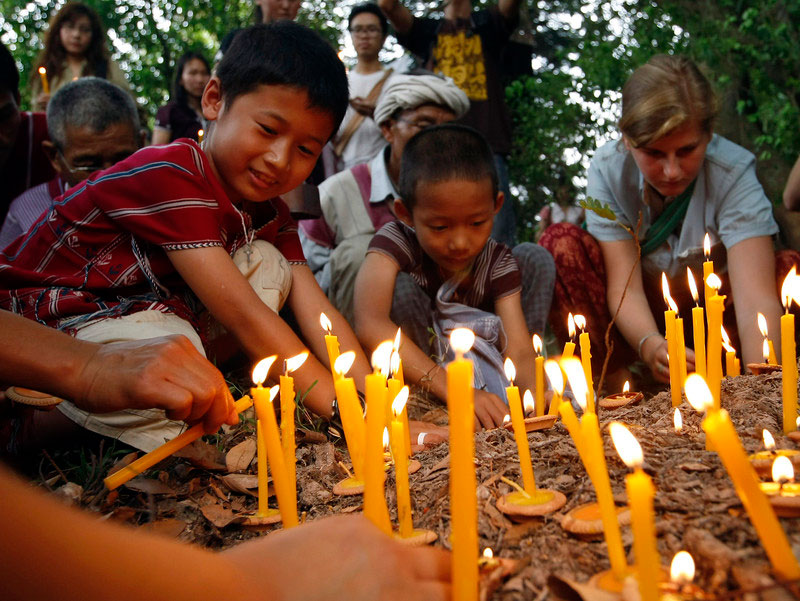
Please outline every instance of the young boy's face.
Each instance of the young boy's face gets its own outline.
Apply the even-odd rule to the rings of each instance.
[[[214,171],[232,202],[237,203],[243,200],[258,202],[274,198],[299,186],[310,174],[326,142],[333,132],[333,118],[327,111],[310,107],[306,90],[280,85],[260,85],[253,91],[240,95],[230,104],[223,98],[217,77],[212,77],[203,95],[202,103],[204,116],[215,123],[203,147]]]
[[[421,247],[434,261],[447,276],[471,267],[473,261],[482,250],[491,234],[494,217],[502,206],[503,194],[493,195],[491,179],[485,178],[477,181],[454,180],[431,183],[418,183],[416,191],[417,200],[412,213],[400,200],[396,204],[397,216],[408,225],[414,228]]]

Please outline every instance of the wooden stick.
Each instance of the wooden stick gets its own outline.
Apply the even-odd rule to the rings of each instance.
[[[202,437],[205,432],[202,424],[197,424],[186,431],[128,465],[123,467],[104,479],[104,484],[108,490],[114,490],[134,477],[198,439]],[[235,402],[235,409],[237,413],[241,413],[253,405],[250,397],[246,395]]]

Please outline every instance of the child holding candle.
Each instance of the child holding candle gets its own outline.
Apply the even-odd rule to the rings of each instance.
[[[622,113],[619,124],[623,139],[609,143],[597,151],[589,168],[587,195],[610,207],[619,222],[608,220],[592,212],[587,212],[588,234],[566,224],[553,225],[542,237],[539,243],[555,253],[558,273],[554,306],[584,313],[595,327],[591,332],[597,372],[606,354],[604,337],[607,325],[625,296],[613,333],[614,349],[608,368],[618,381],[627,377],[627,366],[639,356],[650,367],[656,379],[665,382],[668,377],[667,344],[664,338],[663,305],[657,278],[666,271],[678,308],[687,314],[693,304],[684,277],[686,265],[697,274],[702,273],[704,234],[710,234],[715,269],[725,283],[720,293],[735,301],[735,311],[725,308],[726,326],[746,362],[759,362],[762,342],[753,317],[758,310],[766,315],[770,332],[778,332],[779,309],[776,272],[786,272],[792,263],[782,250],[777,262],[771,239],[778,229],[772,216],[772,206],[756,177],[754,155],[712,132],[717,106],[710,82],[688,58],[658,55],[632,74],[623,90]],[[638,264],[637,245],[620,223],[635,230],[641,213],[642,221],[638,234],[642,256]],[[562,315],[552,315],[551,324],[557,335],[564,340]],[[690,372],[694,354],[687,351]],[[629,286],[625,285],[636,263]],[[685,340],[693,340],[689,330]]]
[[[44,47],[38,57],[33,69],[33,73],[43,67],[47,70],[42,76],[30,77],[34,107],[38,110],[45,110],[51,95],[67,83],[77,78],[91,75],[108,80],[130,93],[130,89],[125,76],[117,64],[110,58],[106,42],[106,33],[99,16],[93,8],[80,2],[68,2],[52,18],[44,40]],[[49,86],[49,93],[43,90],[43,80],[45,76]]]
[[[358,342],[349,326],[328,301],[305,264],[294,224],[280,195],[299,186],[310,173],[326,141],[335,130],[348,104],[348,88],[343,66],[333,50],[313,32],[289,21],[253,27],[238,34],[205,90],[202,101],[203,113],[211,123],[202,151],[194,141],[185,140],[163,147],[147,147],[57,199],[50,214],[0,254],[0,306],[94,341],[142,339],[177,333],[187,336],[199,350],[205,350],[200,337],[212,332],[201,326],[201,310],[206,311],[253,360],[277,353],[279,362],[308,348],[313,354],[294,374],[296,390],[309,391],[305,407],[320,415],[330,416],[335,392],[329,367],[315,357],[327,357],[318,322],[320,312],[327,313],[344,349],[358,349]],[[154,411],[93,415],[65,402],[58,407],[67,417],[94,431],[120,439],[143,450],[150,450],[178,434],[183,426]],[[295,333],[277,312],[284,302],[293,312],[301,332]],[[370,368],[360,352],[352,372],[359,384]]]
[[[475,414],[480,425],[487,428],[501,425],[509,409],[503,400],[507,383],[503,373],[501,353],[508,356],[516,364],[520,388],[534,390],[534,356],[529,333],[530,323],[545,316],[550,302],[542,303],[524,293],[516,258],[507,247],[490,239],[493,221],[503,202],[489,146],[479,133],[463,126],[448,124],[431,127],[416,134],[405,147],[399,181],[400,200],[395,200],[395,210],[400,220],[386,225],[375,235],[356,281],[355,309],[357,333],[365,346],[371,347],[381,340],[393,337],[399,324],[404,334],[400,350],[406,383],[428,384],[438,399],[446,399],[446,375],[430,357],[429,327],[436,331],[439,345],[434,354],[443,358],[450,352],[443,344],[453,327],[470,327],[478,337],[469,358],[478,359],[475,375]],[[548,290],[552,283],[544,277],[525,284]],[[540,274],[548,274],[549,261],[545,259]],[[538,250],[528,255],[527,260],[536,257]]]

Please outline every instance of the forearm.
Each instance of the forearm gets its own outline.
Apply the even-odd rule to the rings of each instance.
[[[617,327],[631,347],[638,350],[639,342],[648,334],[660,332],[643,289],[641,277],[635,274],[627,291],[622,287],[615,286],[608,289],[607,298],[609,311],[612,317],[621,303],[616,323]]]
[[[414,17],[410,11],[398,0],[378,0],[378,5],[399,34],[405,34],[409,32],[412,26]]]
[[[800,158],[798,158],[791,171],[787,180],[783,194],[783,201],[784,205],[787,209],[792,211],[800,209]]]

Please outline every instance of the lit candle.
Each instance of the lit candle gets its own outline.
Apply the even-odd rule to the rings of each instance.
[[[612,441],[623,462],[635,471],[626,476],[626,487],[631,514],[631,524],[634,540],[635,564],[641,601],[658,601],[659,597],[658,583],[661,578],[661,563],[656,544],[653,502],[655,491],[651,478],[642,470],[643,457],[642,450],[637,440],[624,425],[618,422],[612,422],[609,426]]]
[[[202,437],[205,433],[204,424],[198,423],[176,437],[124,467],[111,474],[104,479],[104,484],[109,491],[117,488],[174,453]],[[234,408],[238,415],[253,405],[251,397],[244,396],[235,402]]]
[[[478,564],[477,507],[476,478],[474,462],[474,399],[472,362],[464,358],[474,342],[474,334],[466,328],[457,328],[450,334],[450,343],[455,353],[455,358],[447,367],[447,398],[449,415],[450,465],[450,502],[452,541],[452,598],[461,601],[476,601],[478,597]]]
[[[292,482],[292,486],[296,491],[296,451],[295,428],[295,401],[294,380],[289,374],[301,367],[308,357],[309,351],[303,352],[285,361],[285,373],[280,378],[281,423],[280,425],[282,446],[287,468]]]
[[[252,378],[256,387],[251,389],[255,405],[257,418],[261,423],[266,445],[270,468],[284,528],[290,528],[298,525],[296,490],[293,486],[283,453],[274,407],[272,401],[278,393],[279,386],[275,386],[268,390],[262,386],[276,357],[272,356],[260,361],[253,370]]]
[[[553,393],[548,413],[550,415],[557,415],[562,401],[562,397],[564,389],[564,383],[563,374],[559,365],[555,360],[548,360],[544,365],[544,370],[547,375],[548,380]]]
[[[721,362],[722,344],[721,331],[723,319],[724,301],[726,297],[718,294],[722,282],[716,274],[712,273],[707,278],[706,285],[711,288],[714,293],[707,301],[708,338],[707,369],[707,380],[716,408],[720,408],[720,384],[722,376],[722,366]]]
[[[568,315],[568,326],[569,340],[565,344],[564,349],[562,354],[562,358],[569,358],[573,356],[575,347],[574,339],[576,331],[574,318],[571,312]]]
[[[256,419],[257,462],[258,498],[258,509],[257,516],[264,517],[277,513],[277,511],[268,507],[268,465],[267,452],[264,434],[260,420]]]
[[[726,377],[734,377],[740,375],[738,371],[736,355],[735,349],[733,347],[730,343],[730,339],[723,326],[721,329],[722,344],[726,352]]]
[[[404,382],[402,368],[402,364],[398,350],[400,337],[400,328],[398,330],[390,357],[390,372],[391,376],[388,381],[389,397],[390,399],[394,398],[399,391],[404,386]],[[405,439],[405,446],[407,458],[411,456],[411,449],[410,432],[407,408],[407,403],[404,403],[402,413],[400,417],[404,425]]]
[[[679,380],[681,389],[687,376],[686,355],[685,337],[684,334],[683,320],[680,316],[676,315],[676,346],[678,358],[679,376]]]
[[[713,262],[710,258],[711,249],[710,238],[707,232],[704,237],[703,245],[705,260],[703,265],[704,296],[706,311],[708,308],[708,301],[716,292],[708,286],[708,276],[714,272],[714,266]]]
[[[777,575],[788,580],[800,579],[800,566],[769,502],[759,485],[759,479],[742,446],[727,411],[716,407],[712,394],[702,377],[692,374],[687,380],[686,387],[687,399],[695,410],[706,413],[702,426],[728,473]]]
[[[706,377],[706,348],[705,333],[704,312],[703,308],[698,305],[699,298],[695,280],[691,269],[687,266],[687,275],[689,286],[695,305],[692,311],[693,333],[695,360],[695,371],[702,376]]]
[[[339,355],[339,347],[338,338],[332,334],[332,325],[325,313],[320,313],[320,325],[326,333],[325,338],[325,342],[328,356],[333,378],[336,379],[337,376],[334,367],[335,362]]]
[[[784,434],[797,430],[796,420],[797,416],[797,379],[798,375],[795,342],[795,334],[794,315],[788,312],[793,299],[796,303],[800,292],[800,283],[794,265],[782,284],[781,295],[785,313],[780,319],[781,335],[782,363],[783,430]]]
[[[38,72],[39,73],[42,87],[43,94],[50,94],[50,89],[47,74],[46,68],[42,66],[43,67],[39,67]]]
[[[355,474],[355,479],[362,482],[364,477],[363,472],[365,429],[365,424],[361,404],[358,398],[354,380],[345,376],[351,367],[355,359],[355,352],[349,351],[339,356],[334,363],[334,369],[338,377],[334,379],[334,384],[347,446]]]
[[[570,402],[562,402],[559,409],[562,420],[570,433],[583,463],[595,489],[613,576],[618,583],[622,583],[627,572],[627,565],[623,548],[616,508],[610,483],[602,439],[596,414],[584,411],[579,428]],[[587,388],[582,366],[575,358],[563,360],[561,363],[574,394],[580,405],[585,408],[585,392]]]
[[[681,400],[681,371],[679,365],[679,358],[677,334],[677,323],[676,321],[678,309],[676,304],[670,295],[669,286],[666,274],[662,272],[662,292],[668,307],[665,313],[666,337],[668,344],[669,373],[672,407],[680,406]]]
[[[399,350],[401,341],[401,330],[399,327],[393,342],[391,360],[391,370],[394,378],[400,381],[401,385],[404,385],[404,377],[401,358],[400,360]]]
[[[774,348],[773,342],[769,339],[767,322],[765,317],[761,312],[757,312],[757,321],[759,329],[764,339],[764,359],[767,364],[772,365],[778,365],[778,363]]]
[[[198,143],[201,144],[202,144],[204,136],[204,132],[205,133],[203,129],[199,129],[197,134],[198,136]]]
[[[544,416],[545,401],[544,396],[544,358],[542,355],[542,340],[536,333],[532,337],[532,344],[536,354],[535,361],[535,408],[535,416]]]
[[[695,564],[691,555],[685,551],[678,551],[673,557],[670,567],[670,578],[673,583],[681,586],[691,584],[695,575]]]
[[[409,396],[409,388],[404,386],[392,402],[393,418],[391,424],[391,444],[395,467],[396,494],[398,517],[398,528],[401,538],[407,538],[413,535],[413,528],[408,468],[408,461],[404,441],[405,432],[402,420],[402,414]]]
[[[581,329],[581,333],[579,337],[579,341],[581,352],[581,361],[584,372],[587,385],[587,410],[591,412],[595,412],[591,361],[590,343],[589,334],[585,331],[586,325],[586,318],[582,315],[575,315],[575,325]]]
[[[367,405],[365,454],[364,463],[364,514],[375,525],[387,534],[391,534],[391,524],[386,503],[384,487],[385,477],[385,466],[382,439],[385,427],[387,387],[386,377],[380,373],[380,366],[385,364],[388,359],[383,351],[387,347],[382,343],[372,356],[372,365],[375,371],[367,375],[365,384]]]
[[[675,406],[673,417],[674,428],[676,433],[680,435],[682,431],[683,425],[682,415],[679,408]]]
[[[530,495],[535,494],[536,486],[526,428],[524,421],[524,415],[518,387],[514,385],[513,381],[516,375],[515,367],[510,358],[506,358],[504,364],[505,374],[510,383],[506,390],[515,440],[517,445],[524,490]]]

